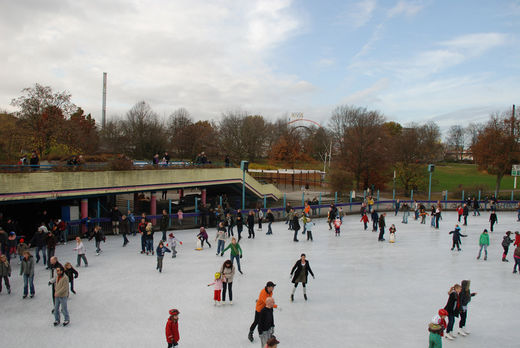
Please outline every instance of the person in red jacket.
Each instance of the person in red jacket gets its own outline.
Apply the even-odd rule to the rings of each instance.
[[[168,348],[175,347],[178,345],[178,342],[180,338],[178,328],[178,316],[180,312],[176,309],[171,309],[169,312],[170,316],[168,319],[165,330],[166,334],[166,339],[168,344]]]

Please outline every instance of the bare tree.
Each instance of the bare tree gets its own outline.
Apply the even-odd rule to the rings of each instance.
[[[462,160],[465,146],[465,133],[464,128],[459,125],[453,125],[448,129],[447,144],[455,151],[457,159]]]

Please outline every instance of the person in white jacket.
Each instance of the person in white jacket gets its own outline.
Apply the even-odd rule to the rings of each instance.
[[[87,266],[88,268],[88,263],[87,259],[85,255],[86,251],[86,249],[83,243],[82,242],[80,237],[76,237],[76,246],[73,250],[77,251],[77,263],[76,267],[80,267],[81,263],[81,259],[83,259],[86,268]]]

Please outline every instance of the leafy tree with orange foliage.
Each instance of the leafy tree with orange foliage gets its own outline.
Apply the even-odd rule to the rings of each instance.
[[[496,181],[495,194],[498,194],[502,178],[511,171],[512,165],[520,163],[520,148],[519,144],[520,126],[520,121],[504,113],[502,115],[496,114],[491,115],[491,118],[483,130],[479,134],[475,144],[471,147],[474,159],[477,165],[480,170],[485,170],[490,174],[496,175]]]

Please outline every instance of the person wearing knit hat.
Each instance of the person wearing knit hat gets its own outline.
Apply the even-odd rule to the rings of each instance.
[[[429,348],[442,348],[442,345],[441,334],[443,331],[442,325],[431,323],[428,326],[428,331],[430,332],[429,339]]]
[[[505,236],[503,237],[502,246],[504,250],[502,258],[503,263],[504,262],[508,262],[508,260],[506,259],[508,252],[509,247],[512,242],[513,244],[513,239],[510,238],[511,233],[512,233],[511,231],[507,231]]]
[[[16,251],[19,256],[20,264],[22,261],[23,257],[23,253],[28,250],[29,250],[29,247],[25,242],[24,238],[21,238],[17,247]]]
[[[178,342],[180,339],[180,337],[178,329],[178,319],[179,321],[178,315],[180,314],[179,310],[175,309],[170,309],[172,310],[169,310],[170,317],[168,319],[165,330],[167,343],[169,348],[178,346]]]
[[[445,309],[441,308],[443,309],[439,309],[438,314],[432,318],[432,319],[431,323],[440,325],[441,327],[442,325],[443,331],[439,334],[442,336],[444,336],[444,331],[447,327],[447,323],[446,318],[447,320],[448,313]]]
[[[467,237],[467,235],[464,235],[460,232],[461,230],[459,226],[460,225],[456,225],[454,230],[448,233],[453,235],[452,239],[453,241],[451,250],[455,250],[454,249],[456,246],[459,252],[461,250],[460,245],[461,245],[461,241],[460,237]]]

